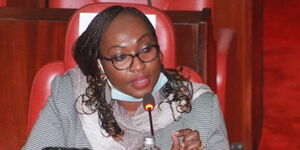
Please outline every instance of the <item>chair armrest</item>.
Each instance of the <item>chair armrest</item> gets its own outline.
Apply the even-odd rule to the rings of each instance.
[[[63,62],[58,61],[46,65],[39,70],[34,79],[32,86],[29,104],[28,119],[28,125],[27,132],[29,136],[29,134],[38,116],[40,111],[44,106],[47,101],[47,99],[50,94],[51,83],[55,76],[64,73],[64,66]]]

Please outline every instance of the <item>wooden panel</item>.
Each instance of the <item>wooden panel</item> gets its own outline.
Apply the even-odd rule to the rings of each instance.
[[[25,44],[25,42],[21,42],[23,37],[17,33],[13,34],[8,34],[1,32],[5,30],[7,25],[11,26],[14,24],[8,23],[3,24],[1,21],[0,26],[0,49],[1,53],[0,58],[0,62],[2,67],[0,76],[1,82],[1,88],[0,97],[1,95],[0,103],[1,107],[0,111],[1,115],[2,113],[0,121],[1,131],[0,141],[1,149],[10,149],[11,146],[15,149],[18,148],[11,145],[17,145],[19,148],[20,144],[19,141],[23,142],[25,138],[24,135],[25,133],[24,126],[26,126],[26,119],[23,115],[27,113],[27,99],[29,91],[27,84],[27,79],[26,72],[27,72],[26,59],[29,56],[23,51],[18,51],[18,47],[23,47]],[[14,37],[10,39],[11,43],[3,42],[8,41],[5,37]],[[4,51],[10,52],[5,54]]]
[[[253,0],[252,3],[253,8],[252,13],[252,25],[251,50],[252,58],[251,56],[252,82],[252,104],[251,108],[252,129],[252,141],[253,149],[257,149],[259,145],[260,139],[262,134],[263,118],[264,120],[263,113],[263,47],[263,1],[259,0]]]
[[[6,8],[1,8],[0,11],[0,19],[3,20],[13,19],[20,20],[33,20],[31,21],[37,20],[35,21],[42,20],[46,20],[50,22],[55,21],[53,22],[60,21],[67,22],[75,10],[69,9],[57,9],[37,8],[18,8],[8,7]]]
[[[0,145],[1,145],[0,149],[20,149],[26,140],[27,118],[28,105],[29,95],[34,75],[42,66],[49,62],[60,59],[63,59],[63,50],[62,48],[64,41],[66,22],[49,20],[46,19],[42,20],[38,20],[26,18],[26,19],[20,17],[14,18],[10,16],[6,16],[6,18],[2,18],[4,14],[1,8],[0,13],[1,14],[0,21],[0,49],[1,53],[0,58],[0,63],[2,67],[0,76],[1,82],[1,98],[0,103],[1,107],[0,111],[2,115],[0,124],[1,128]],[[12,8],[7,8],[10,13]],[[22,11],[17,10],[20,15]]]
[[[10,7],[20,7],[35,8],[45,8],[46,4],[46,1],[48,0],[7,0],[7,5]]]
[[[214,90],[216,89],[216,56],[215,45],[212,28],[211,21],[211,9],[205,9],[201,12],[193,11],[167,11],[168,14],[172,19],[174,21],[176,37],[176,46],[177,52],[176,56],[177,65],[184,65],[194,69],[200,74],[205,82]]]
[[[63,55],[64,41],[67,22],[74,10],[53,9],[29,8],[0,8],[0,63],[2,66],[0,77],[1,81],[1,95],[0,106],[1,120],[0,124],[1,128],[0,145],[0,149],[20,149],[25,142],[26,138],[28,102],[30,90],[34,76],[41,67],[47,63],[56,60],[63,60]],[[183,35],[182,29],[188,30],[190,34],[185,33],[188,44],[178,39],[177,48],[186,44],[190,46],[180,48],[181,52],[188,58],[192,59],[182,59],[178,64],[184,65],[189,64],[190,67],[198,69],[199,72],[209,80],[210,77],[215,79],[215,76],[208,75],[207,70],[210,66],[202,64],[214,60],[206,57],[216,58],[213,56],[207,56],[211,53],[209,51],[211,43],[203,45],[208,38],[213,35],[208,35],[209,24],[206,20],[199,21],[199,19],[206,19],[198,12],[194,13],[186,12],[190,17],[174,12],[169,12],[169,14],[174,21],[176,31],[178,35]],[[184,19],[191,22],[184,25]],[[194,22],[189,20],[194,17]],[[187,60],[193,61],[187,63]],[[198,55],[201,59],[197,59]],[[194,53],[197,53],[194,57]]]
[[[257,0],[246,0],[242,1],[238,0],[216,0],[214,4],[214,20],[215,24],[214,26],[216,30],[226,27],[234,29],[237,35],[237,50],[234,54],[230,54],[229,73],[228,84],[226,95],[227,102],[226,103],[226,116],[232,117],[226,119],[231,142],[236,142],[243,143],[246,150],[256,149],[260,137],[263,115],[262,100],[262,90],[263,86],[262,67],[263,67],[262,60],[262,5],[263,1]]]

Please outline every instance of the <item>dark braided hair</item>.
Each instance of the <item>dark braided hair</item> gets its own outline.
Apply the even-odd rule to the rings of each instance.
[[[132,14],[137,16],[142,19],[146,24],[151,32],[153,39],[157,41],[155,30],[151,23],[145,15],[140,11],[135,8],[118,6],[108,7],[98,14],[96,16],[91,22],[84,33],[80,36],[74,46],[73,56],[78,65],[80,69],[86,77],[88,85],[85,93],[81,96],[83,99],[83,104],[90,108],[94,112],[98,111],[100,126],[107,132],[109,136],[118,137],[122,135],[123,131],[118,124],[113,114],[113,99],[111,104],[106,101],[105,88],[108,80],[102,77],[102,71],[98,68],[97,63],[97,59],[101,50],[100,44],[105,33],[108,27],[112,22],[119,14],[124,12]],[[192,97],[191,82],[182,77],[177,70],[163,69],[163,73],[168,77],[169,81],[164,87],[164,96],[167,97],[172,94],[175,97],[168,103],[174,102],[186,101],[186,103],[180,107],[177,111],[184,113],[189,112],[191,108],[190,102]]]

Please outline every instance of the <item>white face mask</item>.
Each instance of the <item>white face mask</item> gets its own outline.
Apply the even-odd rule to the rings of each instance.
[[[123,101],[138,102],[143,100],[143,98],[136,98],[122,92],[113,86],[109,80],[107,78],[107,81],[109,85],[111,88],[112,99],[121,100]],[[168,80],[166,76],[161,72],[158,80],[153,90],[152,89],[152,94],[156,92],[165,85],[165,82],[166,84]],[[100,69],[104,72],[102,65],[98,59],[99,70]]]

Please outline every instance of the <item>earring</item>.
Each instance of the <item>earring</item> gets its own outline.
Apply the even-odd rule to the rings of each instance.
[[[106,81],[107,77],[104,73],[100,73],[100,80],[105,81]]]
[[[106,76],[101,63],[99,59],[97,59],[97,64],[100,74],[100,80],[105,81],[107,78],[107,76]]]

